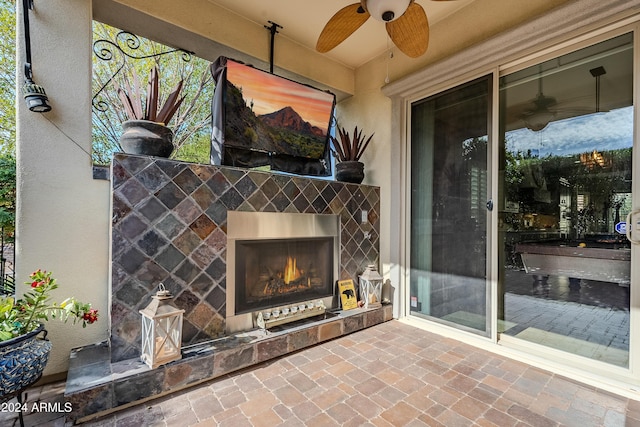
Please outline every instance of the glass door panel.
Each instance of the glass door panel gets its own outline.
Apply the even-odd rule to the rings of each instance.
[[[489,295],[487,283],[487,142],[491,85],[491,77],[485,77],[413,104],[411,110],[411,215],[410,248],[410,313],[485,335],[489,335],[488,307]]]
[[[625,218],[632,206],[633,88],[633,35],[627,34],[501,77],[500,82],[500,132],[499,235],[500,239],[499,310],[499,333],[626,368],[629,362],[630,276],[631,248],[625,234]]]

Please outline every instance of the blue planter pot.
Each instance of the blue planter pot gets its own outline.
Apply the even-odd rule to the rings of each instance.
[[[40,378],[48,360],[52,345],[50,341],[46,340],[46,331],[42,323],[36,330],[21,336],[6,341],[0,342],[0,401],[5,401],[15,396],[23,390],[36,382]],[[44,331],[44,337],[39,339],[38,335]]]

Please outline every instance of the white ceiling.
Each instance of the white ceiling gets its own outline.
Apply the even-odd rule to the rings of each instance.
[[[311,49],[315,49],[316,42],[325,24],[339,9],[358,1],[352,0],[320,0],[316,1],[286,0],[207,0],[261,25],[269,25],[268,20],[283,26],[276,37],[285,37]],[[370,17],[367,22],[345,41],[325,55],[350,67],[355,68],[384,53],[388,46],[393,46],[387,35],[384,24]],[[416,0],[425,10],[431,26],[475,0],[440,1],[422,0]]]

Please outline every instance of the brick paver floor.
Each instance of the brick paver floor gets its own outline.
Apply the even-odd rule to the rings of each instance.
[[[613,394],[477,348],[463,343],[424,331],[398,321],[391,321],[277,359],[231,375],[85,423],[89,426],[233,426],[449,426],[580,426],[640,426],[640,402]],[[28,401],[46,400],[65,404],[60,383],[32,389]],[[45,425],[66,426],[63,413],[27,413],[24,420],[27,426]],[[1,413],[0,424],[7,427],[16,419],[15,414]]]

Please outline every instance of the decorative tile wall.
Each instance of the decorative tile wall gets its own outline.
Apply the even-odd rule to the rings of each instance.
[[[224,336],[226,309],[226,219],[228,210],[278,212],[338,214],[341,218],[340,279],[352,278],[355,282],[368,263],[377,263],[379,256],[379,227],[380,201],[379,188],[235,168],[187,163],[152,157],[116,153],[112,163],[112,275],[111,342],[113,362],[140,357],[141,325],[139,310],[149,304],[160,282],[172,292],[177,306],[185,310],[183,346]],[[368,222],[362,223],[362,210],[368,211]]]

